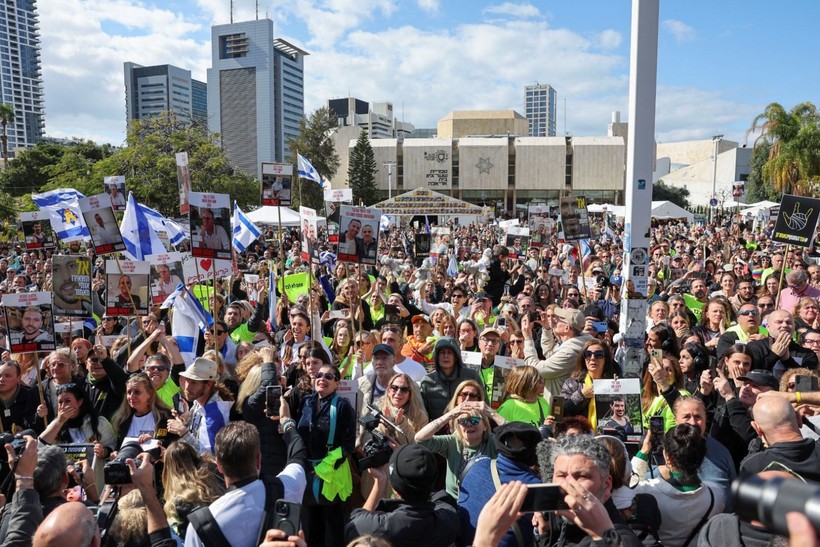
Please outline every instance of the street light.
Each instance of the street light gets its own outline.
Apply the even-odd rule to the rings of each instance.
[[[719,145],[723,137],[722,133],[721,135],[712,136],[712,140],[714,144],[713,161],[712,188],[712,198],[714,199],[716,196],[716,189],[717,167],[717,161],[719,150]],[[714,209],[709,210],[714,218]]]

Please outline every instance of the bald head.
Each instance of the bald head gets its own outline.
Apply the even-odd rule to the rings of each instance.
[[[82,547],[98,546],[100,542],[97,524],[93,515],[85,505],[79,502],[70,502],[61,505],[51,512],[38,528],[33,539],[33,547],[64,546],[68,545]]]
[[[794,440],[795,433],[800,438],[800,424],[797,414],[792,406],[785,398],[778,396],[764,396],[759,397],[753,408],[753,423],[758,434],[765,437],[770,445],[787,439]]]

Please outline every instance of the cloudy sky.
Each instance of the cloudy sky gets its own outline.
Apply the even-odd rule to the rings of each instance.
[[[260,16],[274,20],[275,34],[307,50],[305,92],[307,113],[325,104],[328,99],[352,95],[369,101],[392,101],[397,116],[419,127],[435,127],[436,121],[454,109],[513,109],[523,113],[524,85],[546,82],[558,90],[558,134],[603,135],[614,109],[627,115],[631,2],[627,0],[532,0],[528,2],[469,0],[258,0]],[[815,57],[819,43],[816,25],[820,2],[776,3],[762,0],[668,0],[661,2],[656,138],[662,142],[710,137],[718,133],[743,143],[752,119],[774,100],[789,108],[802,100],[817,102],[820,84]],[[47,135],[58,137],[82,137],[121,145],[125,134],[124,61],[145,65],[170,64],[191,70],[194,77],[204,81],[210,62],[210,25],[229,22],[230,0],[47,0],[39,2]],[[234,21],[255,19],[255,0],[234,0]]]

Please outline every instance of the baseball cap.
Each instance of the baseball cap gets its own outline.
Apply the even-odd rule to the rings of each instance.
[[[482,331],[480,335],[482,337],[488,334],[495,334],[499,336],[500,337],[502,336],[502,332],[498,329],[493,327],[487,327],[482,330]]]
[[[740,377],[738,379],[750,382],[760,386],[769,387],[775,390],[779,390],[779,383],[772,373],[771,371],[760,369],[755,369]]]
[[[566,322],[577,331],[581,331],[584,329],[586,322],[585,317],[582,312],[576,309],[559,308],[555,308],[554,313],[555,315]]]
[[[374,348],[372,353],[375,354],[379,352],[383,352],[387,353],[392,356],[395,356],[395,352],[392,346],[383,343],[381,344],[377,344]]]
[[[184,371],[180,373],[180,376],[191,380],[202,381],[216,381],[218,378],[218,370],[217,363],[211,360],[205,359],[200,357],[195,360],[191,366]]]
[[[431,324],[428,316],[424,314],[419,314],[412,317],[411,322],[412,324],[416,324],[418,322],[423,320],[429,324]]]
[[[388,470],[390,483],[403,499],[415,501],[426,499],[434,489],[438,473],[438,466],[434,456],[430,450],[419,444],[410,444],[402,446],[394,452],[390,459]]]
[[[529,423],[510,421],[503,425],[497,427],[494,433],[494,440],[497,452],[512,460],[524,462],[531,466],[537,463],[536,448],[539,442],[543,440],[539,429]],[[523,442],[519,444],[509,443],[514,437]]]

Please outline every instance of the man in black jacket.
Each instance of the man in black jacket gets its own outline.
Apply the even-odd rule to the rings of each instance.
[[[765,339],[749,343],[748,348],[752,355],[753,367],[757,369],[768,369],[779,379],[786,369],[801,367],[815,370],[818,366],[818,359],[816,354],[811,350],[802,347],[792,340],[792,336],[795,330],[794,318],[788,311],[780,310],[775,310],[768,315],[767,329],[770,335]]]
[[[434,455],[419,443],[401,446],[391,457],[388,471],[383,467],[368,470],[376,483],[362,509],[354,510],[348,523],[345,527],[345,537],[348,542],[360,536],[371,534],[385,538],[395,547],[416,547],[421,544],[436,545],[450,545],[454,543],[459,532],[459,519],[454,500],[443,491],[431,496],[437,477],[437,465]],[[388,481],[400,499],[386,499]]]

